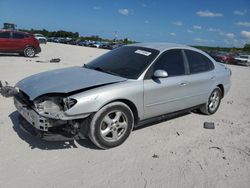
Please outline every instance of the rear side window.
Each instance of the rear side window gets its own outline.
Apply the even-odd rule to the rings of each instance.
[[[198,73],[208,71],[213,69],[214,67],[214,66],[211,60],[202,54],[201,53],[189,50],[185,50],[186,55],[188,60],[190,72],[191,74],[194,73]]]
[[[21,33],[16,33],[14,31],[12,37],[15,39],[21,39],[25,38],[25,35]]]
[[[169,76],[173,76],[184,75],[185,73],[185,67],[183,57],[181,50],[170,50],[166,52],[160,57],[159,56],[159,60],[155,63],[154,67],[154,71],[160,69],[167,71],[168,75]]]
[[[10,33],[8,32],[0,32],[0,38],[10,38]]]

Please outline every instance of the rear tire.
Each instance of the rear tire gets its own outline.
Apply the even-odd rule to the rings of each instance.
[[[35,49],[32,47],[27,47],[23,50],[25,51],[23,52],[25,57],[34,57],[36,53]]]
[[[120,145],[127,139],[131,132],[134,124],[134,119],[133,114],[129,107],[125,104],[120,102],[114,102],[105,106],[101,109],[93,116],[90,124],[89,131],[88,135],[91,141],[98,147],[103,149],[107,149],[115,147]]]
[[[208,100],[200,109],[200,110],[203,114],[210,115],[214,114],[218,109],[219,108],[222,97],[222,93],[220,87],[219,89],[218,87],[214,89],[210,95]]]

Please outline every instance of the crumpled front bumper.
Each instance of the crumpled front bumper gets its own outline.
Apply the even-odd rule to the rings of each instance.
[[[48,131],[49,125],[50,127],[49,119],[41,116],[31,108],[16,97],[14,97],[14,104],[18,111],[32,126],[41,131]]]
[[[22,130],[28,134],[33,136],[36,137],[40,138],[47,141],[67,141],[77,139],[71,135],[64,134],[62,131],[62,133],[56,132],[46,131],[48,132],[41,131],[32,126],[28,121],[21,116],[19,118],[19,125]]]
[[[14,97],[14,103],[17,109],[17,110],[21,116],[19,119],[19,124],[21,129],[27,133],[32,135],[43,139],[49,141],[61,141],[77,139],[75,136],[64,131],[63,131],[61,127],[55,128],[53,128],[50,122],[50,119],[41,116],[35,111],[30,107],[23,102],[18,97]]]

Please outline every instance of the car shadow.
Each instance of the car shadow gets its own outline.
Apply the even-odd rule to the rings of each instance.
[[[63,149],[78,148],[74,140],[66,141],[46,141],[28,134],[21,129],[19,125],[19,114],[16,110],[15,112],[12,112],[9,116],[11,120],[13,125],[13,129],[21,139],[27,143],[28,143],[30,148],[33,149],[37,148],[43,150],[54,150]],[[85,140],[77,140],[76,142],[81,146],[87,148],[94,149],[98,149],[97,147],[88,140],[87,139]]]
[[[78,147],[75,143],[83,147],[96,150],[102,150],[96,146],[90,141],[87,139],[78,140],[66,141],[48,141],[42,140],[42,139],[31,135],[25,132],[20,128],[19,123],[19,114],[16,110],[9,115],[13,125],[13,129],[22,140],[29,144],[30,149],[35,149],[35,148],[43,150],[54,150],[65,149],[78,148]],[[148,127],[164,122],[175,119],[176,118],[191,114],[193,112],[183,112],[176,115],[171,116],[167,116],[151,122],[146,122],[134,127],[133,131],[135,131]]]
[[[0,57],[16,57],[27,58],[29,57],[26,57],[17,53],[0,53]],[[32,58],[40,57],[36,55],[33,57]]]
[[[151,121],[140,124],[134,127],[133,131],[139,130],[144,128],[148,127],[161,123],[171,120],[184,116],[191,114],[193,112],[181,112],[175,115],[171,115],[171,116],[166,115],[166,117],[162,117],[158,119],[160,120]]]
[[[0,56],[4,56],[9,57],[7,56],[12,57],[19,57],[17,56],[24,57],[22,56],[17,53],[0,53]]]

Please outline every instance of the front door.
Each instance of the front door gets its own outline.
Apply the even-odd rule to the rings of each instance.
[[[8,32],[3,31],[5,32],[0,32],[0,51],[3,52],[7,52],[9,51],[11,47],[10,40],[10,32],[6,31]]]
[[[145,119],[176,111],[189,107],[185,104],[188,100],[190,93],[188,86],[189,85],[188,80],[188,75],[186,75],[187,69],[186,71],[186,66],[184,62],[183,54],[182,50],[177,50],[170,50],[161,55],[157,61],[153,64],[149,71],[153,73],[156,70],[165,70],[168,74],[168,78],[154,78],[151,76],[144,80],[144,117]]]

